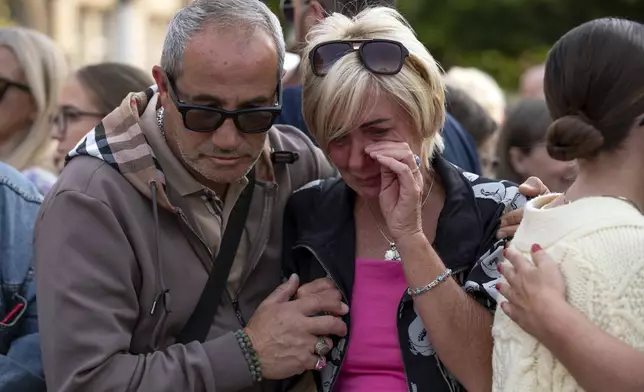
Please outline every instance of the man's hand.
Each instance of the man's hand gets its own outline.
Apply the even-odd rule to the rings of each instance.
[[[298,292],[299,278],[295,275],[275,290],[258,308],[245,330],[248,335],[259,357],[263,378],[276,380],[288,378],[314,368],[318,360],[314,347],[320,336],[334,335],[344,337],[347,333],[346,324],[338,317],[327,315],[311,317],[320,314],[345,315],[349,310],[347,305],[342,303],[340,295],[329,295],[327,290],[313,292],[317,285],[304,290],[305,295],[292,301],[288,300]],[[325,338],[328,346],[332,348],[332,340]]]
[[[508,212],[501,217],[501,223],[496,235],[498,239],[513,236],[517,230],[523,218],[524,209],[523,207],[516,210]],[[549,189],[545,185],[538,177],[529,177],[524,183],[519,186],[519,192],[529,199],[550,193]]]
[[[342,301],[342,294],[333,282],[327,278],[321,278],[311,282],[300,286],[296,294],[296,299],[302,299],[313,296],[321,296],[333,300]],[[331,314],[337,316],[342,316],[345,314],[337,314],[329,312]]]

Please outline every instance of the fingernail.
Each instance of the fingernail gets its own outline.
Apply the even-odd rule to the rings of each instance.
[[[497,283],[495,286],[495,287],[497,291],[500,290],[501,286],[501,283]]]
[[[531,253],[535,253],[541,251],[542,249],[542,247],[538,244],[533,244],[531,248]]]
[[[498,272],[502,272],[502,264],[499,263],[497,266],[497,268]]]
[[[349,308],[347,304],[342,303],[341,309],[344,314],[347,314],[349,312]]]

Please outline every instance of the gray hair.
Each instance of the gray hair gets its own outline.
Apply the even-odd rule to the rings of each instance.
[[[286,50],[282,28],[276,15],[260,0],[195,0],[181,9],[170,21],[164,43],[161,59],[161,66],[172,78],[177,78],[182,74],[185,49],[190,39],[208,25],[214,24],[221,27],[235,29],[238,33],[241,28],[247,32],[254,32],[258,27],[270,35],[277,49],[279,61],[277,75],[281,78]]]

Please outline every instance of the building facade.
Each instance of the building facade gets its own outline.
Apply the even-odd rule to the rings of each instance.
[[[64,49],[72,66],[76,67],[106,61],[115,61],[127,63],[148,70],[159,61],[164,37],[168,23],[177,10],[191,0],[49,0],[47,5],[49,21],[48,26],[49,33]]]

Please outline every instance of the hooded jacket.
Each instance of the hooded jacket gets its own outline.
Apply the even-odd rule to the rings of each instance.
[[[141,117],[146,110],[157,110],[157,105],[148,104],[155,94],[151,89],[143,93],[130,95],[70,152],[65,170],[44,201],[35,230],[35,248],[43,359],[48,390],[55,391],[215,392],[273,390],[275,383],[253,386],[247,363],[232,332],[244,326],[257,307],[281,282],[280,260],[283,213],[287,198],[293,191],[311,180],[331,176],[333,171],[323,155],[304,134],[292,127],[274,127],[268,131],[269,147],[275,151],[288,151],[300,157],[293,163],[273,163],[271,180],[258,176],[245,228],[249,241],[247,258],[236,298],[224,295],[216,319],[205,343],[175,344],[175,339],[196,306],[211,269],[213,257],[184,212],[181,198],[169,183],[142,129]]]

